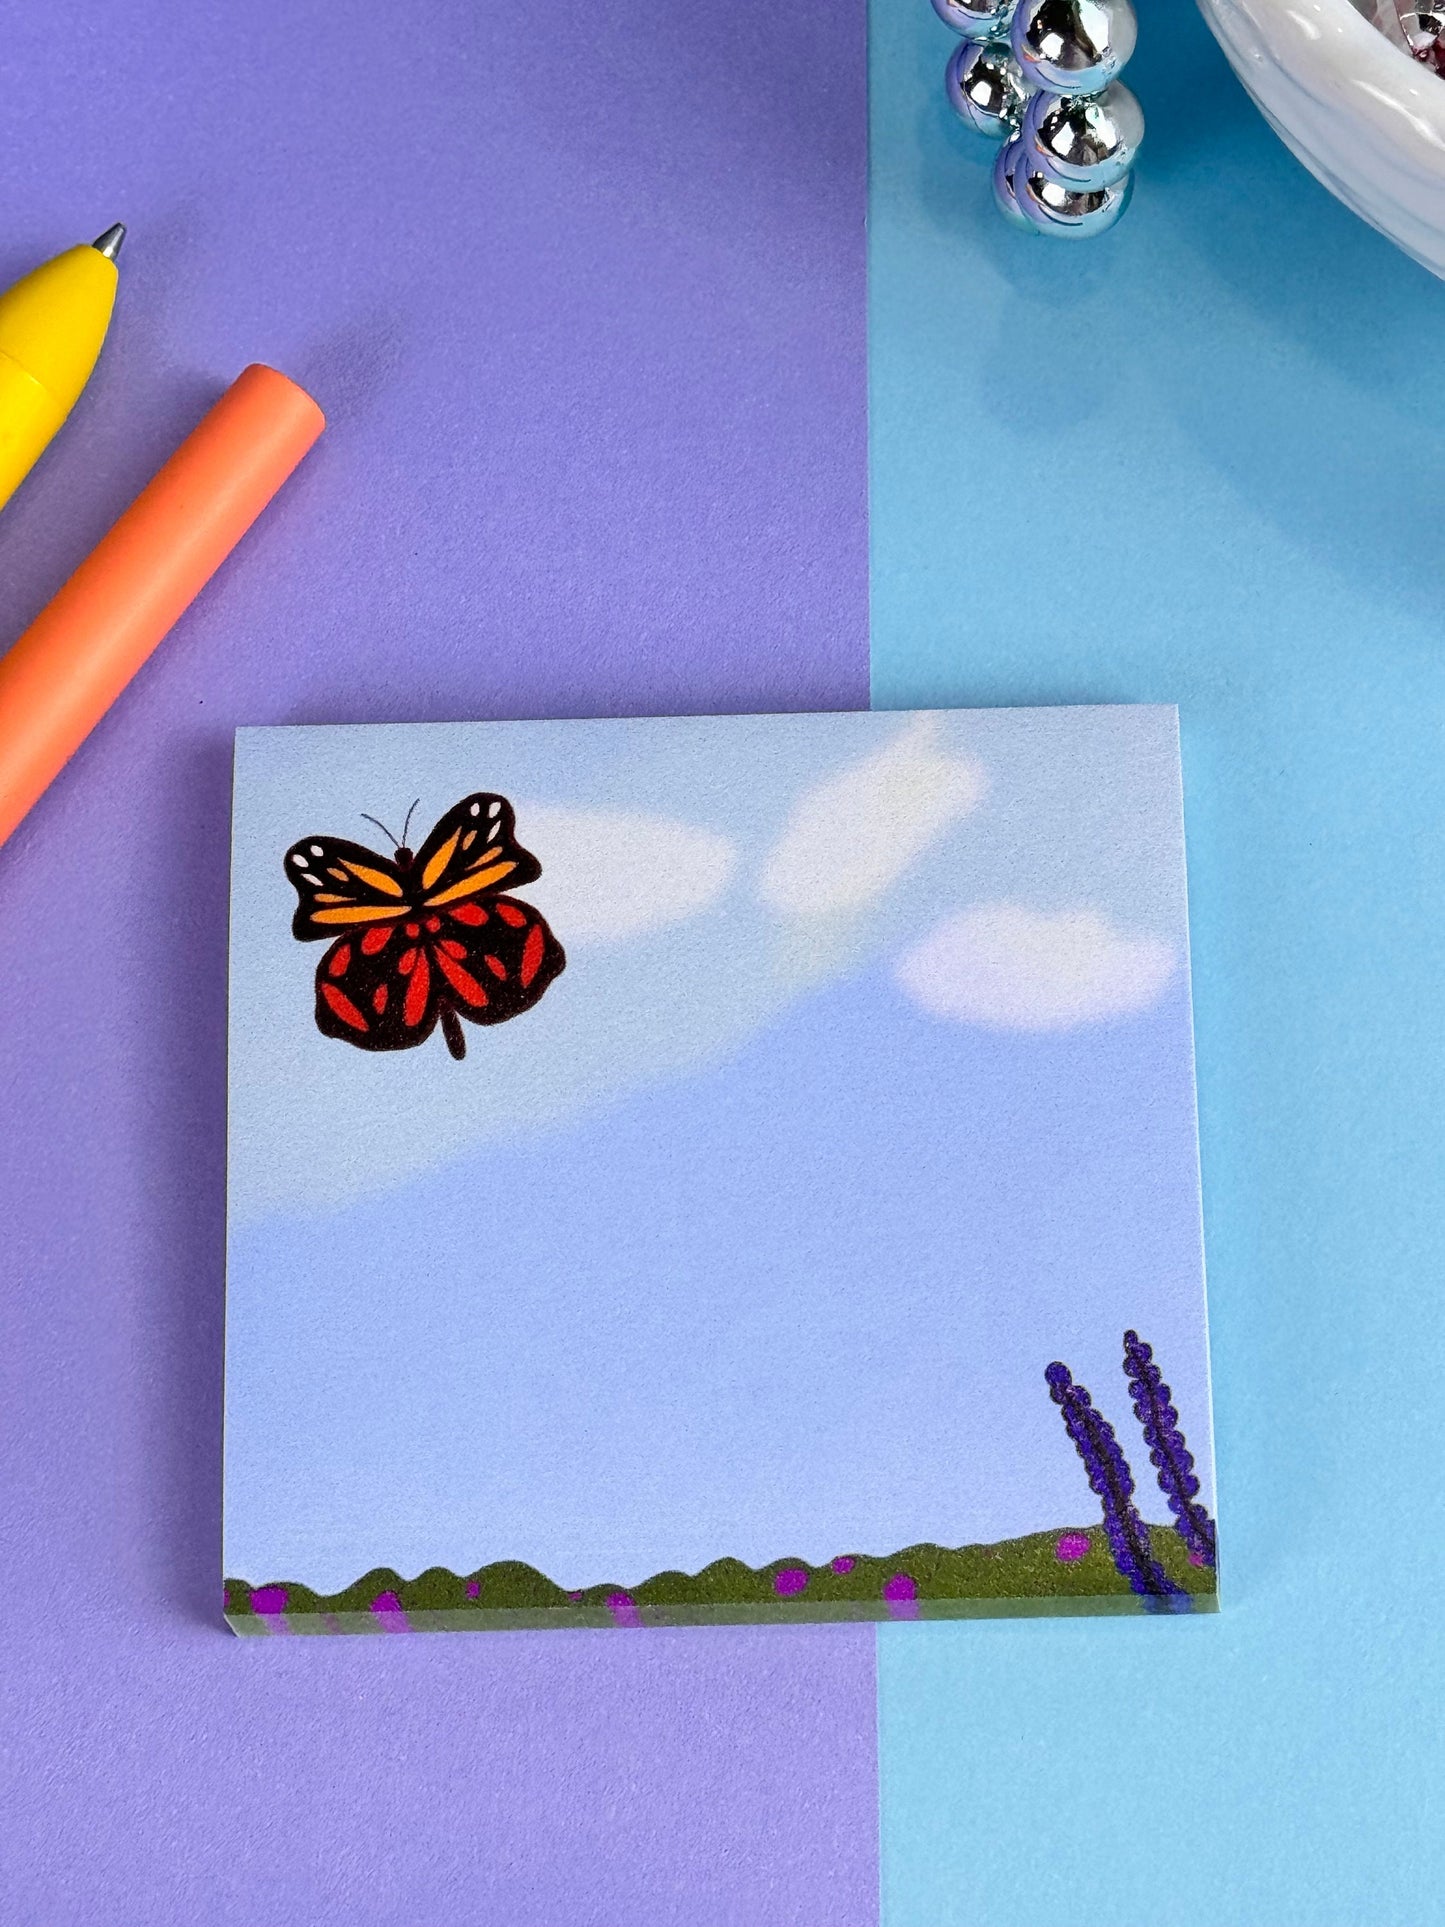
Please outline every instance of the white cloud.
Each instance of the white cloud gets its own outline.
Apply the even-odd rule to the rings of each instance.
[[[948,755],[939,748],[940,718],[925,714],[914,718],[880,749],[823,780],[801,797],[766,863],[760,886],[761,898],[773,908],[800,918],[825,917],[856,910],[878,897],[905,872],[942,832],[969,813],[984,791],[982,766],[968,758]]]
[[[1012,903],[979,906],[948,918],[898,960],[894,972],[900,987],[930,1015],[961,1022],[1026,1031],[1056,1031],[1143,1010],[1155,1003],[1175,971],[1177,959],[1173,946],[1154,937],[1129,937],[1092,909],[1042,915]]]
[[[723,894],[736,866],[736,850],[727,838],[685,823],[648,814],[589,810],[529,804],[517,807],[520,840],[542,861],[543,877],[524,892],[548,916],[564,946],[615,944],[684,920],[707,908]]]

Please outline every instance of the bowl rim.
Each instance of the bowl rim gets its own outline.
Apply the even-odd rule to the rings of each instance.
[[[1417,60],[1379,28],[1374,21],[1367,18],[1355,0],[1323,0],[1322,11],[1343,11],[1353,14],[1396,56],[1407,63],[1413,69],[1424,68],[1424,63]],[[1270,4],[1278,5],[1282,9],[1286,3],[1298,10],[1298,0],[1269,0]],[[1372,4],[1395,4],[1397,0],[1372,0]]]
[[[1266,67],[1274,67],[1278,80],[1315,92],[1327,90],[1334,104],[1348,112],[1358,128],[1368,128],[1379,150],[1411,155],[1426,176],[1445,179],[1445,77],[1412,58],[1348,0],[1199,0],[1199,5],[1252,94],[1256,74],[1263,80]]]

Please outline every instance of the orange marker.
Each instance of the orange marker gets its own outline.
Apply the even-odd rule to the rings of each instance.
[[[0,839],[3,843],[269,503],[326,426],[321,410],[307,393],[275,370],[255,364],[244,371],[0,662]]]

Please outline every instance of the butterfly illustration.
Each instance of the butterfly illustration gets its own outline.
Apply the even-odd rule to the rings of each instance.
[[[283,867],[299,898],[291,929],[299,941],[333,940],[317,969],[315,1018],[321,1033],[371,1051],[402,1050],[422,1043],[439,1023],[449,1051],[459,1061],[467,1049],[460,1018],[483,1025],[501,1023],[533,1007],[565,966],[565,952],[538,910],[501,892],[503,885],[526,885],[541,875],[540,862],[514,840],[514,811],[505,797],[480,791],[464,798],[442,816],[415,854],[406,845],[411,811],[392,858],[381,856],[359,844],[327,836],[306,837],[287,850]]]

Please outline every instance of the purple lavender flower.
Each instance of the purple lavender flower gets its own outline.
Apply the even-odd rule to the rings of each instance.
[[[1104,1531],[1117,1570],[1135,1594],[1148,1600],[1188,1602],[1188,1594],[1171,1580],[1153,1554],[1146,1526],[1133,1504],[1134,1480],[1110,1423],[1094,1408],[1088,1389],[1075,1383],[1067,1366],[1055,1361],[1045,1370],[1052,1400],[1060,1407],[1066,1429],[1087,1471],[1090,1486],[1101,1501]]]
[[[1216,1526],[1199,1499],[1200,1483],[1174,1408],[1170,1388],[1163,1380],[1150,1345],[1141,1340],[1135,1330],[1124,1332],[1124,1366],[1135,1415],[1141,1424],[1160,1487],[1175,1517],[1176,1528],[1188,1550],[1192,1564],[1216,1567]]]

